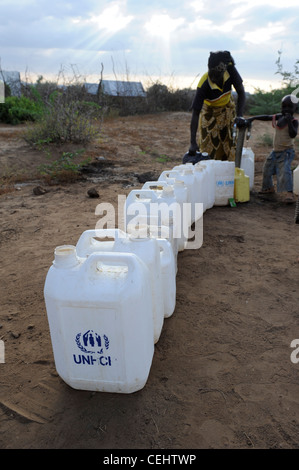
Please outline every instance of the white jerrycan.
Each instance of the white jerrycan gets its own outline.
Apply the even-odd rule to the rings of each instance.
[[[176,190],[175,184],[170,184],[170,182],[162,181],[149,181],[144,183],[142,190],[146,190],[148,189],[154,191],[158,197],[157,203],[158,201],[161,216],[160,223],[166,225],[171,229],[171,224],[174,223],[173,232],[173,238],[177,239],[176,246],[178,251],[181,235],[181,206],[179,202],[176,197],[175,188]],[[157,218],[152,212],[151,217],[150,224],[153,225],[153,218]],[[166,203],[170,210],[163,209],[163,203]]]
[[[147,189],[136,190],[132,190],[127,197],[125,202],[124,209],[125,230],[132,232],[129,228],[130,225],[134,227],[138,224],[140,219],[146,219],[146,225],[153,225],[152,220],[158,220],[158,226],[168,226],[170,231],[172,231],[172,237],[174,244],[174,254],[177,255],[177,239],[175,235],[176,231],[176,224],[177,222],[174,215],[172,215],[173,207],[171,197],[165,198],[164,193],[165,189],[167,194],[171,190],[171,186],[166,186],[162,191],[161,195],[158,195],[156,191]]]
[[[215,175],[214,160],[205,160],[200,162],[195,165],[195,168],[200,167],[204,169],[205,171],[205,176],[204,176],[206,184],[206,208],[209,209],[213,207],[215,203]]]
[[[202,203],[203,205],[203,212],[207,211],[208,205],[208,195],[207,197],[208,189],[207,172],[206,167],[195,164],[194,167],[194,172],[196,183],[196,196],[197,202]]]
[[[132,393],[143,388],[148,378],[154,353],[152,303],[149,272],[142,261],[133,253],[95,253],[84,259],[77,258],[75,246],[62,246],[56,248],[54,261],[47,274],[44,289],[45,300],[56,369],[60,377],[69,385],[75,389],[118,393]]]
[[[85,257],[95,252],[126,252],[133,253],[138,256],[149,270],[150,274],[150,284],[152,296],[152,305],[153,309],[152,313],[154,324],[154,343],[158,341],[162,330],[164,319],[164,304],[161,267],[160,249],[156,239],[150,238],[145,230],[134,231],[134,234],[128,234],[118,229],[95,229],[93,230],[87,230],[82,233],[76,245],[76,250],[79,257]],[[108,237],[111,241],[106,241]]]
[[[240,168],[245,170],[244,171],[245,175],[249,176],[249,184],[250,190],[252,190],[254,186],[255,166],[255,157],[254,153],[250,147],[244,147],[242,150],[242,154],[241,159]]]
[[[165,181],[148,181],[143,184],[142,189],[147,189],[155,191],[158,196],[161,195],[162,192],[165,186],[169,185],[170,184]]]
[[[182,179],[175,179],[173,183],[174,192],[177,200],[180,206],[180,214],[181,224],[180,235],[178,238],[178,251],[183,251],[185,247],[185,243],[187,242],[189,234],[188,229],[188,219],[185,215],[185,205],[188,199],[188,191],[186,186]]]
[[[174,186],[165,184],[162,191],[159,195],[158,199],[159,205],[159,209],[161,213],[162,217],[162,222],[164,225],[168,225],[173,222],[174,236],[177,240],[177,242],[180,237],[181,227],[181,219],[180,215],[181,209],[180,205],[176,198],[174,191]]]
[[[167,318],[171,316],[175,310],[176,300],[176,265],[174,257],[172,248],[169,241],[165,239],[159,239],[158,237],[157,242],[160,250],[161,270],[162,283],[163,287],[164,309],[164,317]]]
[[[137,229],[141,231],[146,230],[151,237],[156,238],[160,251],[161,271],[162,283],[163,287],[162,289],[164,301],[164,317],[166,318],[170,317],[173,313],[175,308],[176,300],[176,278],[177,268],[176,261],[170,241],[166,239],[161,237],[163,233],[163,226],[161,232],[160,229],[162,227],[152,226],[148,226],[144,224],[139,226]]]
[[[178,245],[178,252],[183,251],[189,235],[188,212],[186,217],[185,210],[186,204],[188,201],[188,190],[183,180],[178,179],[174,178],[168,178],[167,180],[168,184],[172,186],[174,191],[174,194],[179,205],[178,218],[178,223],[176,227],[180,231],[177,233]]]
[[[133,235],[137,231],[143,230],[152,238],[161,239],[165,239],[169,242],[172,252],[172,256],[174,261],[175,269],[176,274],[177,272],[177,260],[178,246],[176,238],[174,236],[174,232],[173,223],[171,219],[168,225],[159,225],[159,216],[152,216],[150,220],[152,225],[148,225],[148,218],[143,216],[138,216],[135,221],[137,225],[129,224],[127,228],[127,234]]]
[[[235,162],[230,161],[226,161],[214,160],[215,178],[215,206],[224,206],[229,204],[229,199],[234,197],[234,188],[235,166]]]
[[[157,216],[158,197],[157,192],[152,190],[145,189],[137,190],[131,190],[126,199],[124,206],[124,223],[125,231],[127,231],[128,225],[133,225],[134,227],[137,223],[137,219],[146,218],[149,225],[151,222],[151,217]],[[159,223],[161,226],[162,222],[161,217],[159,217]]]
[[[159,198],[159,203],[165,202],[170,205],[173,201],[165,199],[165,193],[167,196],[167,187],[170,186],[171,190],[175,199],[175,204],[177,204],[177,207],[175,211],[175,217],[172,215],[169,219],[176,220],[174,229],[173,238],[177,238],[177,251],[182,251],[182,245],[184,248],[184,235],[182,230],[183,220],[182,204],[181,199],[182,189],[188,190],[184,185],[183,181],[177,181],[173,179],[168,179],[168,181],[149,181],[143,184],[142,189],[149,189],[155,191]],[[164,216],[163,223],[169,226],[168,220]],[[180,182],[184,187],[185,188],[181,188]],[[152,219],[150,224],[153,225]]]
[[[196,200],[196,182],[194,173],[194,169],[192,164],[183,164],[185,165],[180,165],[176,166],[172,169],[179,172],[179,178],[183,180],[186,185],[188,189],[189,195],[189,199],[191,216],[190,217],[191,220],[190,223],[191,226],[193,222],[195,222],[196,217],[195,208],[195,203],[199,201]]]
[[[161,268],[162,290],[164,305],[164,318],[170,317],[174,312],[176,301],[176,280],[177,266],[176,261],[170,241],[165,238],[161,238],[163,233],[163,229],[167,229],[167,227],[161,227],[143,224],[144,225],[139,225],[137,230],[141,232],[146,231],[150,237],[155,238],[159,247],[160,253]]]
[[[158,180],[159,181],[163,182],[165,177],[165,181],[172,186],[173,186],[176,199],[180,206],[180,220],[181,218],[180,236],[178,239],[178,251],[183,251],[189,235],[189,228],[191,225],[191,212],[188,208],[188,204],[190,201],[190,190],[182,179],[180,179],[180,175],[178,171],[174,170],[167,171],[163,171],[160,176]]]

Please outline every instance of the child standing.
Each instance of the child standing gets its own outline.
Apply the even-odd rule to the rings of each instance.
[[[281,106],[281,113],[274,115],[269,115],[255,116],[254,119],[267,121],[272,120],[272,125],[275,129],[273,145],[273,150],[267,158],[263,168],[263,173],[262,190],[258,193],[262,195],[275,192],[273,182],[273,176],[276,175],[277,179],[277,192],[281,193],[283,201],[287,203],[292,203],[296,201],[293,192],[293,180],[291,168],[291,164],[295,156],[294,141],[298,131],[298,120],[294,118],[294,114],[297,109],[298,99],[292,95],[287,95],[282,99]]]

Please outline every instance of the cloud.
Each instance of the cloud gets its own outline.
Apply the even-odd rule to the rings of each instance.
[[[142,74],[145,69],[150,76],[158,70],[161,75],[174,74],[189,75],[191,84],[194,77],[205,72],[210,51],[223,49],[230,50],[244,79],[254,76],[261,81],[275,75],[275,64],[278,50],[282,50],[282,59],[286,70],[291,69],[298,58],[299,43],[298,30],[299,5],[297,0],[215,0],[211,1],[205,0],[152,0],[148,3],[137,0],[50,0],[1,0],[0,35],[1,53],[1,66],[7,70],[33,69],[44,75],[50,72],[55,73],[63,63],[77,64],[79,68],[100,68],[100,62],[104,61],[107,75],[111,69],[111,56],[120,63],[122,59],[137,74]]]
[[[149,21],[145,23],[144,27],[146,31],[150,34],[154,36],[158,36],[162,38],[168,39],[172,33],[173,33],[185,22],[184,18],[179,18],[175,19],[171,18],[168,14],[165,13],[161,14],[157,14],[152,16]]]
[[[258,28],[254,30],[246,32],[242,39],[247,42],[258,45],[264,43],[271,41],[274,37],[277,41],[277,39],[281,34],[285,32],[285,27],[282,23],[278,22],[274,24],[269,22],[266,27]]]
[[[245,19],[243,18],[239,18],[241,19],[231,20],[227,21],[219,25],[214,26],[213,29],[217,30],[224,33],[230,33],[236,31],[237,27],[245,22]]]
[[[298,7],[298,0],[284,0],[283,2],[280,0],[250,0],[250,3],[246,0],[230,0],[230,5],[237,5],[237,8],[232,9],[232,13],[233,17],[236,11],[243,11],[253,9],[257,7],[263,6],[263,8],[268,7],[272,9],[274,8],[277,9],[284,10],[285,8]]]
[[[204,0],[197,0],[190,2],[190,6],[194,9],[195,12],[199,12],[204,10],[205,6],[205,4]]]
[[[96,15],[94,14],[90,16],[90,18],[85,19],[77,18],[73,18],[72,22],[75,24],[79,24],[84,25],[95,27],[100,30],[106,31],[110,33],[116,33],[121,30],[126,28],[129,24],[135,17],[132,15],[124,15],[121,11],[120,5],[114,4],[105,9],[101,14]]]

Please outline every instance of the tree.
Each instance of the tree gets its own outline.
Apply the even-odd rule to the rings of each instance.
[[[282,77],[283,84],[287,87],[293,87],[298,85],[299,77],[299,60],[296,61],[294,65],[294,71],[292,72],[285,71],[281,60],[282,55],[282,51],[278,51],[278,58],[276,62],[277,67],[277,71],[276,74],[280,74]]]

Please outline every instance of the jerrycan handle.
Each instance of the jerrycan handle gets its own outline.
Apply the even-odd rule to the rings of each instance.
[[[159,181],[163,179],[164,178],[166,178],[166,180],[170,178],[174,178],[179,176],[180,175],[179,171],[175,170],[171,169],[173,170],[164,170],[161,174],[159,178]]]
[[[161,265],[167,264],[166,263],[165,258],[166,256],[166,259],[172,259],[173,257],[173,251],[171,245],[169,241],[165,239],[156,239],[157,241],[157,245],[159,246],[160,252]]]
[[[168,183],[165,181],[162,180],[158,181],[148,181],[143,185],[142,190],[150,189],[151,190],[160,190],[164,188],[166,186],[168,186]]]
[[[156,200],[157,198],[155,191],[148,189],[142,189],[140,190],[134,190],[133,189],[132,194],[135,195],[135,200],[142,200],[142,198],[146,199],[147,198],[152,200]]]
[[[83,232],[80,237],[77,243],[76,248],[79,253],[84,252],[93,246],[94,246],[95,238],[101,238],[108,237],[113,238],[117,240],[120,238],[126,238],[126,233],[119,229],[91,229]],[[99,240],[98,243],[102,243]]]
[[[101,263],[104,265],[116,267],[126,266],[128,269],[128,275],[133,273],[137,267],[137,262],[138,258],[134,253],[120,252],[94,252],[86,259],[83,265],[84,273],[92,277],[98,277],[99,273],[98,265]]]

